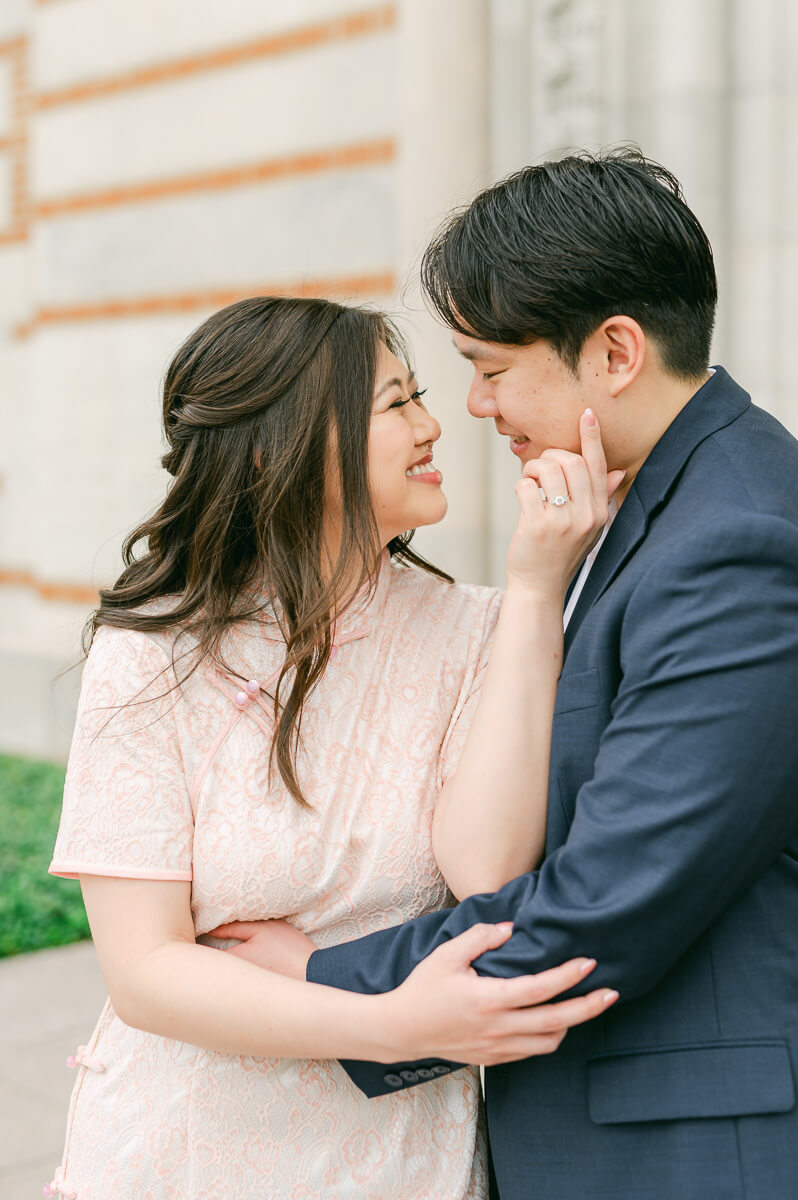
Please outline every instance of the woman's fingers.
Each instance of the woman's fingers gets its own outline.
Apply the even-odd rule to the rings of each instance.
[[[581,446],[581,454],[587,466],[593,485],[595,495],[607,497],[607,466],[598,419],[589,407],[581,416],[579,425]]]
[[[262,923],[256,922],[249,922],[235,921],[229,923],[223,924],[208,932],[206,936],[222,939],[233,938],[241,940],[247,939],[255,935],[262,926]]]
[[[552,1033],[569,1028],[593,1019],[611,1006],[618,998],[618,992],[601,987],[584,996],[525,1009],[516,1009],[506,1014],[505,1025],[507,1034],[532,1035]]]
[[[494,924],[475,924],[448,942],[443,943],[432,952],[425,961],[433,967],[446,969],[470,967],[472,961],[489,950],[497,948],[507,941],[512,932],[512,922]]]
[[[544,505],[543,497],[541,496],[537,480],[530,476],[525,475],[517,481],[515,488],[523,516],[529,519],[540,519],[543,513]]]
[[[578,958],[536,974],[519,976],[510,979],[495,981],[500,984],[503,993],[497,1002],[497,1006],[520,1008],[545,1003],[575,986],[588,976],[595,969],[596,963],[594,959],[586,958]]]
[[[608,499],[613,496],[626,476],[626,470],[613,470],[608,473],[607,482]]]
[[[559,463],[552,459],[540,458],[525,464],[524,475],[528,478],[533,478],[543,490],[547,499],[550,503],[556,496],[563,496],[567,497],[570,495],[564,473]]]

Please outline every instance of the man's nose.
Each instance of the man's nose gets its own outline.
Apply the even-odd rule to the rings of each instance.
[[[478,418],[496,418],[499,414],[492,388],[484,379],[475,378],[470,387],[467,399],[467,407],[470,414]]]

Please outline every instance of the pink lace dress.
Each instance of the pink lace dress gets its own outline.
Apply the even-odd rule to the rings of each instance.
[[[431,851],[430,827],[437,792],[457,761],[470,722],[500,601],[496,590],[443,583],[420,571],[394,566],[385,558],[375,595],[343,620],[335,635],[334,661],[308,703],[298,770],[311,807],[301,809],[266,772],[272,728],[267,692],[280,668],[284,647],[276,626],[266,621],[238,628],[227,653],[236,675],[201,669],[169,697],[171,643],[167,637],[102,628],[86,663],[52,872],[69,878],[83,873],[192,883],[192,909],[198,937],[224,921],[287,917],[324,947],[421,915],[452,902]],[[305,1061],[225,1055],[127,1027],[107,1003],[79,1058],[56,1189],[83,1200],[477,1200],[487,1195],[478,1072],[469,1068],[397,1094],[368,1101],[335,1061]]]

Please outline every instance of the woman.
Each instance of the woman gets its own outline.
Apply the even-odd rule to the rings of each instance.
[[[607,479],[590,480],[581,458],[544,463],[518,487],[523,514],[509,554],[507,599],[491,589],[455,585],[412,553],[407,530],[442,520],[446,506],[432,452],[440,432],[383,316],[318,300],[260,299],[237,303],[208,319],[179,350],[165,377],[163,411],[171,485],[160,509],[126,539],[124,571],[87,624],[88,654],[52,872],[79,878],[110,999],[87,1046],[79,1050],[64,1158],[49,1191],[88,1200],[243,1200],[247,1197],[472,1198],[486,1195],[477,1070],[470,1068],[374,1102],[362,1097],[333,1058],[416,1059],[436,1053],[465,1062],[500,1061],[553,1049],[569,1026],[603,1011],[607,993],[519,1012],[572,986],[594,965],[584,959],[508,987],[477,977],[467,963],[509,931],[484,927],[430,957],[394,994],[359,997],[288,978],[197,942],[222,924],[286,916],[320,946],[354,937],[447,904],[450,895],[500,886],[542,855],[549,733],[561,652],[563,595],[568,580],[607,516]],[[514,712],[513,676],[526,665],[538,678],[535,712]],[[548,510],[537,483],[551,496],[571,494],[572,503]]]

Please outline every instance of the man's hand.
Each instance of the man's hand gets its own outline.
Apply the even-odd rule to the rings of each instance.
[[[498,947],[510,937],[512,925],[476,925],[431,952],[396,990],[385,995],[391,1041],[383,1062],[439,1057],[462,1063],[492,1065],[556,1051],[569,1028],[597,1017],[618,999],[618,993],[604,989],[558,1003],[546,1003],[583,980],[597,965],[592,959],[576,959],[538,974],[505,979],[480,978],[470,963],[486,951]]]
[[[235,955],[266,969],[302,981],[306,978],[307,961],[317,947],[308,937],[284,919],[274,919],[257,922],[234,922],[222,925],[208,932],[208,936],[221,940],[238,939],[238,944],[225,949],[225,953]]]

